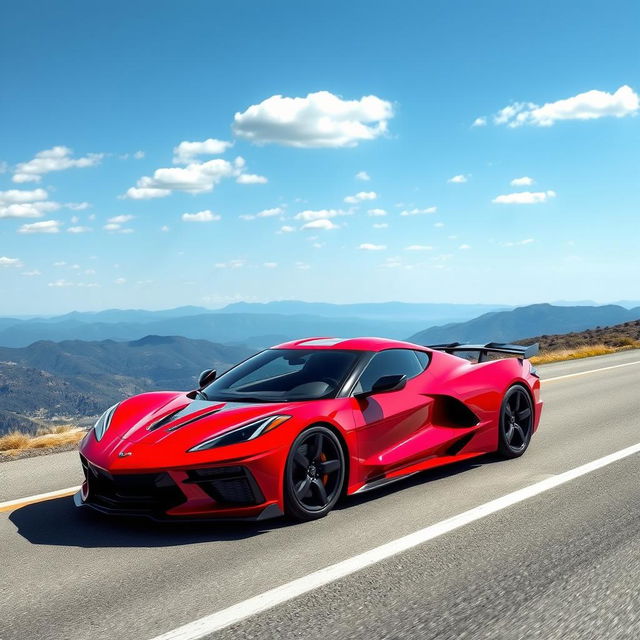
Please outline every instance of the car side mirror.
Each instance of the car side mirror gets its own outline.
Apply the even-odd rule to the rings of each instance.
[[[217,371],[214,369],[208,369],[201,372],[198,378],[198,388],[201,389],[209,384],[214,381],[217,375]]]
[[[407,376],[403,374],[398,374],[394,375],[382,376],[374,383],[370,391],[358,394],[358,397],[364,397],[382,393],[385,393],[402,390],[406,385],[407,381]]]

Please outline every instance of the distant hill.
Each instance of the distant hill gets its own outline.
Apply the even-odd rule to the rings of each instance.
[[[191,340],[187,338],[149,335],[139,340],[128,342],[103,341],[99,342],[71,341],[59,342],[40,341],[24,348],[0,348],[0,433],[16,428],[35,429],[40,420],[65,416],[72,419],[96,415],[112,404],[127,396],[149,390],[168,389],[188,390],[195,387],[197,375],[204,369],[212,367],[222,371],[253,353],[245,347],[227,346],[201,340]]]
[[[558,334],[604,326],[614,325],[634,320],[640,319],[640,307],[629,309],[615,305],[591,306],[556,306],[548,304],[536,304],[505,311],[488,313],[466,322],[450,324],[428,328],[411,336],[408,340],[421,344],[433,344],[456,341],[473,343],[493,341],[512,341],[525,336],[532,336],[544,334]]]
[[[640,343],[640,319],[621,324],[584,330],[584,331],[561,334],[541,335],[517,340],[523,344],[539,343],[541,353],[574,349],[585,346],[603,345],[614,348],[632,347]]]
[[[440,323],[467,320],[487,312],[512,308],[506,305],[437,303],[413,303],[395,302],[338,304],[318,302],[307,302],[292,300],[284,300],[265,303],[255,303],[239,302],[230,304],[218,311],[222,313],[280,314],[289,315],[308,315],[338,318],[356,318],[379,319],[398,321],[415,320],[426,322]]]
[[[245,313],[216,313],[208,312],[195,315],[147,320],[143,322],[91,321],[85,318],[79,319],[74,313],[69,317],[25,320],[0,329],[0,346],[22,347],[39,340],[63,341],[76,339],[90,341],[109,339],[123,341],[137,340],[148,334],[167,335],[179,335],[194,339],[201,339],[222,343],[246,344],[260,348],[295,338],[327,335],[331,336],[352,337],[366,335],[380,335],[395,338],[401,338],[420,329],[426,322],[422,319],[349,318],[308,315],[297,315]]]

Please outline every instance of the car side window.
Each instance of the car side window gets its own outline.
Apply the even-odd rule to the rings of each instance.
[[[377,380],[382,376],[399,375],[406,375],[408,379],[413,378],[425,370],[429,362],[429,357],[426,353],[407,349],[389,349],[376,354],[363,371],[352,393],[356,394],[370,391]]]

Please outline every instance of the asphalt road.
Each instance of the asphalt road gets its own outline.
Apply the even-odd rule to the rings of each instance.
[[[640,360],[639,351],[541,367],[543,379],[572,375],[543,384],[545,411],[540,429],[523,459],[502,462],[489,457],[418,475],[383,490],[348,499],[324,520],[297,526],[278,521],[260,525],[160,525],[143,521],[115,520],[75,510],[70,498],[53,499],[0,514],[1,573],[0,577],[0,639],[149,639],[249,598],[537,482],[640,442],[640,365],[616,366]],[[634,638],[640,637],[640,496],[637,490],[640,456],[636,454],[484,518],[229,627],[214,636],[224,638]],[[81,481],[75,453],[65,453],[0,464],[0,502],[69,487]],[[603,371],[573,376],[599,368]]]

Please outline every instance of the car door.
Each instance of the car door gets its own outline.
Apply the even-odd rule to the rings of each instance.
[[[420,457],[422,453],[411,441],[429,425],[430,410],[433,400],[422,393],[423,387],[420,377],[428,366],[429,357],[426,353],[407,349],[390,349],[376,353],[363,371],[351,394],[358,445],[358,455],[366,477],[375,477],[378,473],[382,474]],[[381,376],[404,375],[408,378],[405,388],[401,390],[368,395],[374,384]]]

